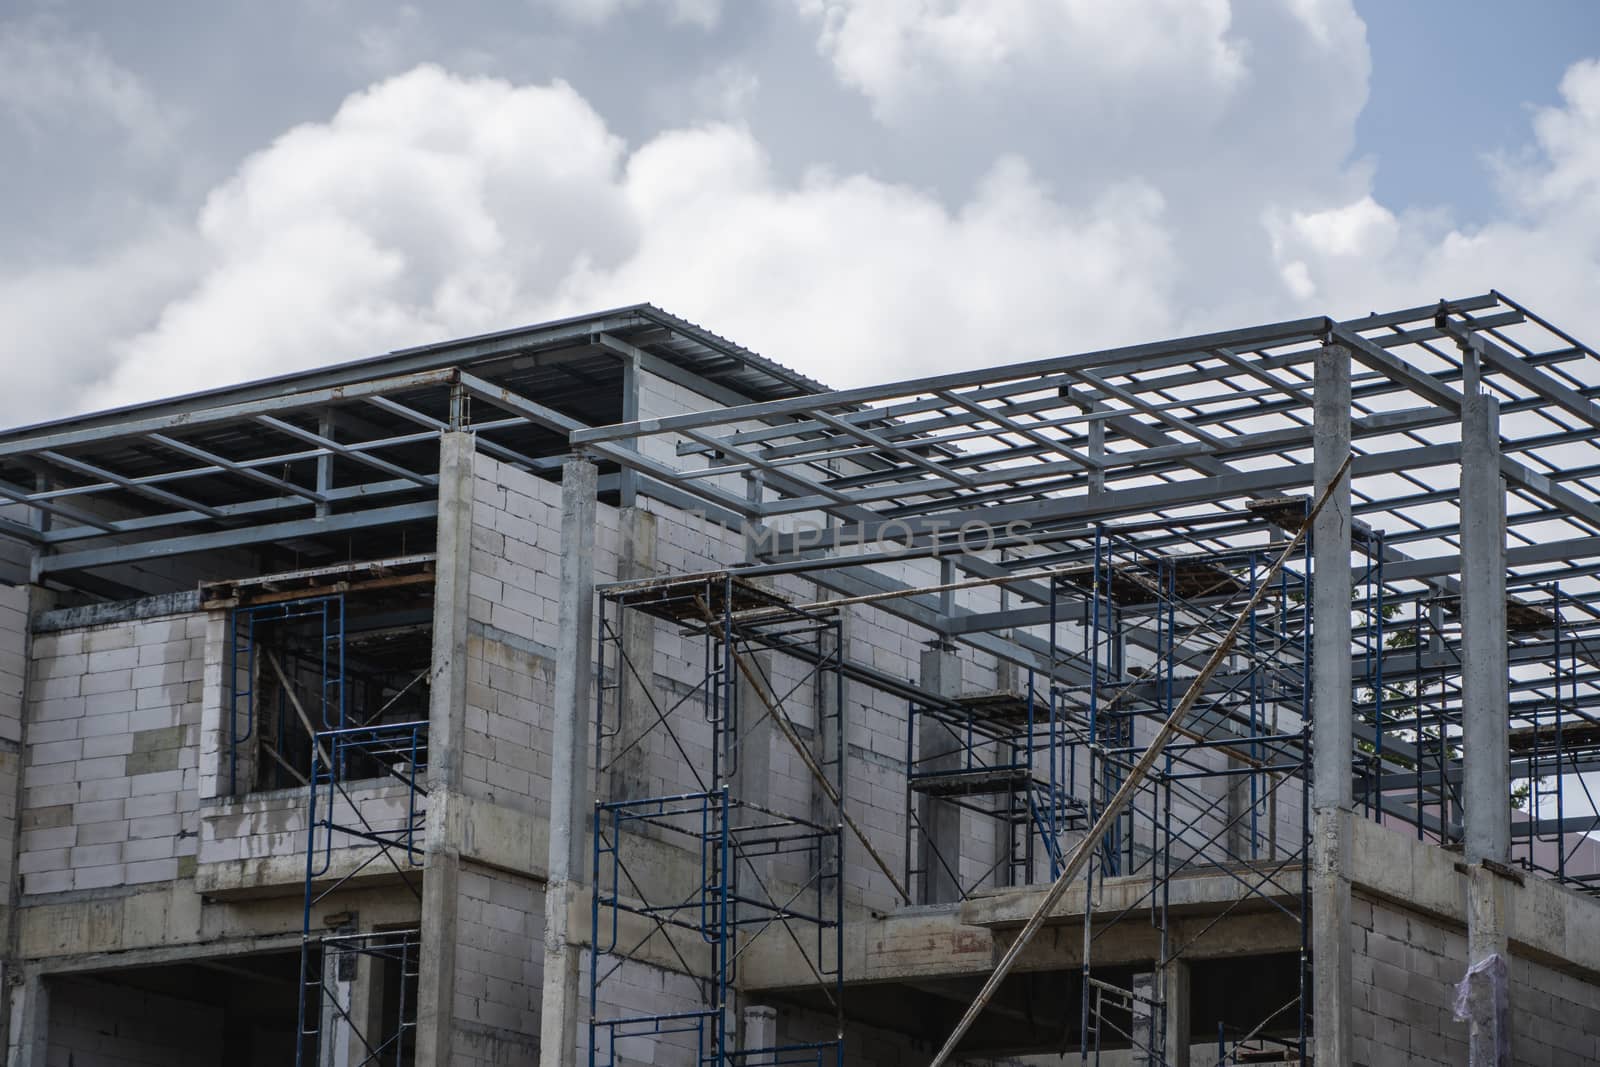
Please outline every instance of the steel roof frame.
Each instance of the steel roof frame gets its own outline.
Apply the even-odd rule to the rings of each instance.
[[[641,367],[720,402],[740,403],[819,390],[820,384],[647,304],[398,352],[372,359],[0,433],[0,504],[17,505],[23,517],[0,518],[0,536],[25,543],[35,551],[34,577],[70,584],[84,571],[154,558],[427,521],[437,493],[437,435],[451,427],[473,430],[487,455],[549,477],[558,469],[568,433],[587,424],[559,408],[572,405],[633,415],[626,392],[638,386],[628,368]],[[612,369],[615,386],[582,376],[551,393],[520,384],[528,374],[567,372],[576,364]],[[734,524],[750,505],[743,497],[721,495],[712,516]],[[637,481],[668,501],[689,501],[671,485],[656,483],[648,472]],[[618,475],[602,479],[607,492],[618,489]]]

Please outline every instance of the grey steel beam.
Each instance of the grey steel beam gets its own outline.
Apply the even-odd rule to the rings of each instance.
[[[60,517],[106,532],[113,532],[115,528],[111,522],[70,507],[65,507],[48,500],[38,498],[24,489],[0,480],[0,498],[31,507],[41,512]]]
[[[1459,412],[1462,402],[1462,395],[1445,383],[1401,360],[1355,331],[1339,326],[1334,328],[1334,335],[1340,343],[1348,346],[1355,359],[1381,373],[1389,379],[1450,412]]]
[[[212,465],[219,469],[279,490],[290,493],[316,504],[326,503],[327,498],[321,492],[266,473],[246,464],[231,460],[204,449],[159,433],[145,434],[147,439],[167,449]]]
[[[1388,771],[1375,777],[1369,775],[1356,779],[1355,788],[1357,802],[1377,796],[1379,792],[1389,793],[1414,792],[1418,783],[1419,772],[1409,771]],[[1537,776],[1551,776],[1554,759],[1553,754],[1536,761],[1526,757],[1513,757],[1510,763],[1511,780],[1524,780]],[[1600,771],[1600,753],[1583,753],[1563,756],[1561,766],[1564,774],[1589,773]],[[1463,770],[1460,760],[1447,761],[1442,774],[1447,785],[1457,786],[1462,782]],[[1440,776],[1438,768],[1430,770],[1425,766],[1420,775],[1424,789],[1437,786]],[[1513,836],[1520,832],[1525,823],[1512,823]],[[1423,758],[1426,765],[1430,758],[1426,753]]]
[[[846,435],[894,454],[899,459],[922,468],[938,477],[947,478],[964,488],[973,488],[976,484],[971,477],[958,470],[953,464],[940,464],[923,456],[919,449],[906,447],[889,441],[867,428],[844,421],[826,412],[818,410],[814,415],[817,419]]]
[[[869,422],[877,425],[883,434],[908,435],[967,426],[971,419],[956,415],[928,418],[915,418],[941,409],[941,403],[936,397],[924,396],[919,399],[841,412],[838,417],[851,422]],[[795,413],[791,422],[778,421],[761,427],[737,430],[720,439],[741,445],[763,443],[772,439],[813,437],[829,434],[829,428],[820,421]],[[1017,382],[1006,382],[986,387],[973,387],[963,394],[972,402],[1005,401],[1017,391]],[[1059,408],[1060,400],[1056,397],[1045,397],[1015,403],[1012,414],[1026,414]],[[1048,392],[1071,386],[1072,378],[1063,374],[1045,376],[1029,381],[1028,390]],[[806,451],[818,443],[813,439],[770,446],[765,453],[770,459]],[[1083,415],[1062,420],[1058,425],[1085,420]],[[680,455],[697,449],[701,446],[681,446]]]
[[[933,391],[937,397],[963,409],[982,420],[992,422],[1002,428],[1000,432],[1008,432],[1033,442],[1038,447],[1044,450],[1058,453],[1077,463],[1082,468],[1092,471],[1104,465],[1104,460],[1084,454],[1068,446],[1067,441],[1050,438],[1033,426],[1021,423],[1006,412],[997,408],[986,408],[954,391],[941,389]]]
[[[478,451],[489,453],[497,458],[532,471],[549,471],[559,468],[562,461],[560,457],[532,457],[485,438],[483,433],[529,425],[529,421],[521,416],[471,423],[470,428],[477,436],[476,445]],[[440,432],[447,432],[450,428],[447,422],[383,396],[368,397],[369,404],[418,424]]]
[[[59,553],[40,558],[39,569],[43,573],[85,569],[163,557],[222,549],[429,519],[437,513],[437,501],[430,500],[408,504],[333,515],[323,519],[310,518],[242,528]]]
[[[1106,491],[1096,497],[1049,497],[1035,501],[964,511],[955,510],[907,519],[878,520],[859,525],[842,544],[880,541],[887,527],[908,534],[916,544],[932,529],[958,529],[963,522],[980,520],[998,529],[1014,523],[1039,532],[1053,524],[1067,521],[1078,523],[1243,498],[1265,492],[1305,488],[1312,480],[1311,464],[1291,463],[1279,467],[1208,476],[1147,487]],[[1460,445],[1444,444],[1356,456],[1350,474],[1357,478],[1423,466],[1443,465],[1459,460]],[[791,534],[780,536],[775,553],[781,556],[793,551]]]
[[[687,495],[719,507],[725,511],[751,519],[760,518],[763,506],[741,496],[713,486],[697,484],[677,470],[624,446],[608,443],[597,443],[582,447],[582,451],[615,462],[621,466],[629,466],[659,483],[670,486]]]
[[[455,372],[447,369],[389,377],[326,388],[314,389],[195,410],[180,409],[166,414],[131,418],[126,421],[61,430],[40,426],[37,434],[19,430],[20,436],[0,437],[0,457],[74,446],[93,442],[145,436],[155,433],[195,429],[218,424],[251,419],[258,415],[289,412],[390,392],[401,392],[435,385],[450,384]],[[97,421],[115,413],[105,413],[94,417]],[[171,406],[179,401],[170,401],[164,406]]]
[[[601,331],[593,338],[597,346],[625,360],[636,362],[640,370],[690,390],[716,404],[730,407],[749,403],[751,398],[725,386],[710,381],[690,371],[623,340],[608,332]],[[636,412],[634,418],[623,421],[633,421],[638,418]]]
[[[1498,448],[1500,474],[1508,482],[1547,502],[1570,518],[1579,519],[1600,532],[1600,505],[1581,497],[1555,480],[1531,470],[1514,459],[1500,454]]]
[[[1588,427],[1600,431],[1600,407],[1579,393],[1501,347],[1491,339],[1454,322],[1445,322],[1444,329],[1459,345],[1471,345],[1487,369],[1492,368],[1528,389],[1543,399],[1577,417]]]
[[[143,482],[116,473],[92,463],[71,457],[52,450],[42,450],[37,455],[61,467],[109,482],[121,489],[164,504],[195,512],[207,518],[218,519],[223,517],[223,513],[211,506]]]
[[[689,428],[702,429],[734,422],[797,414],[814,417],[820,405],[831,409],[979,384],[993,384],[997,377],[1020,381],[1076,368],[1146,370],[1188,361],[1197,353],[1219,345],[1228,346],[1270,345],[1313,340],[1323,336],[1332,323],[1323,317],[1259,327],[1034,361],[1004,367],[952,373],[909,381],[717,410],[644,420],[637,423],[595,428],[573,434],[574,445],[598,443]]]
[[[521,395],[510,389],[488,381],[462,370],[459,374],[460,384],[473,396],[501,407],[533,423],[558,432],[572,434],[584,428],[584,424],[580,421]]]
[[[46,543],[41,531],[10,519],[0,518],[0,536],[6,537],[32,545],[41,546]]]
[[[422,474],[369,453],[367,449],[384,445],[391,442],[363,442],[360,448],[338,442],[317,432],[305,429],[270,415],[255,416],[255,421],[285,435],[290,436],[395,477],[409,479],[420,486],[433,487],[437,485],[437,476]]]
[[[107,534],[135,534],[194,522],[201,518],[196,512],[175,512],[116,521],[110,531],[88,526],[54,528],[45,533],[45,540],[52,545],[93,538]],[[410,480],[394,480],[340,487],[330,491],[327,499],[331,502],[362,500],[403,492],[413,492],[418,489]],[[305,506],[306,501],[297,496],[285,496],[218,506],[218,510],[230,518],[256,516]]]
[[[1074,371],[1075,376],[1088,383],[1103,394],[1122,400],[1137,411],[1154,417],[1211,449],[1218,449],[1223,444],[1220,439],[1159,405],[1153,404],[1134,392],[1111,383],[1088,369]]]

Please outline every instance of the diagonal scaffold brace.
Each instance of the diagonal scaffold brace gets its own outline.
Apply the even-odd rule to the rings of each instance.
[[[943,1067],[1040,928],[1085,866],[1095,846],[1130,802],[1167,743],[1176,735],[1204,689],[1229,654],[1240,633],[1280,571],[1310,532],[1313,522],[1348,473],[1354,457],[1352,453],[1345,458],[1307,514],[1305,520],[1265,574],[1258,587],[1187,688],[1177,707],[1167,718],[1095,822],[1066,859],[1060,873],[928,1067]]]
[[[838,812],[842,821],[852,832],[902,900],[909,904],[911,900],[909,893],[871,842],[863,829],[845,807],[844,800],[799,736],[797,729],[776,698],[768,694],[765,683],[726,634],[718,630],[720,639],[730,657],[783,736]],[[716,631],[715,618],[708,604],[696,597],[696,603],[710,628]]]

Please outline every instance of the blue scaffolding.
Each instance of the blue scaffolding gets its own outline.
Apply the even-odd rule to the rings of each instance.
[[[810,747],[809,764],[842,790],[842,638],[838,616],[797,608],[747,582],[719,573],[695,577],[613,585],[601,591],[598,615],[598,665],[594,831],[588,1043],[589,1067],[614,1067],[633,1045],[665,1043],[696,1067],[795,1065],[841,1067],[843,1059],[842,919],[843,901],[841,814],[825,799],[803,814],[740,796],[744,738],[763,719]],[[738,973],[744,952],[762,936],[781,938],[804,959],[833,1018],[822,1040],[790,1039],[753,1048],[737,1026]],[[628,614],[636,612],[679,629],[687,643],[698,643],[704,675],[666,702],[657,694],[653,664],[633,662],[624,634]],[[664,1013],[628,1012],[618,973],[647,950],[694,987],[697,1004]],[[615,763],[651,740],[676,759],[696,789],[663,796],[609,796]],[[676,850],[697,876],[685,891],[673,892],[661,871],[635,868],[649,862],[639,851],[644,844]],[[780,685],[755,654],[779,653],[804,666],[800,678]],[[620,723],[627,699],[649,709],[649,727],[625,734]],[[808,731],[786,710],[799,698],[811,701]]]
[[[317,928],[318,905],[356,880],[382,874],[405,885],[419,900],[425,819],[428,722],[352,723],[347,695],[346,602],[340,593],[237,606],[231,613],[228,777],[230,792],[239,795],[287,782],[306,789],[304,868],[296,1063],[307,1066],[327,1060],[329,1042],[346,1042],[350,1065],[406,1064],[414,1049],[420,933],[418,926],[360,932],[343,927]],[[383,1003],[358,1014],[351,1009],[352,984],[364,963],[370,969],[368,989],[383,989]],[[248,744],[272,763],[245,756]],[[247,760],[256,765],[248,781],[242,771]],[[368,720],[382,716],[387,706],[369,710]],[[262,694],[270,694],[272,703],[262,708]]]
[[[229,793],[234,795],[257,787],[255,782],[240,783],[240,747],[257,740],[260,682],[269,670],[283,682],[273,688],[278,703],[273,739],[260,738],[280,760],[290,751],[293,719],[288,713],[292,697],[287,675],[295,674],[296,663],[283,664],[261,647],[260,636],[264,628],[297,625],[320,632],[305,665],[307,675],[316,675],[314,708],[306,734],[345,727],[345,603],[343,595],[335,594],[238,607],[231,612],[228,668],[232,681],[229,724]]]
[[[330,1040],[349,1040],[356,1065],[404,1064],[413,1050],[417,1020],[416,986],[420,961],[420,929],[416,927],[361,933],[344,930],[327,931],[313,927],[318,904],[359,877],[386,871],[407,887],[420,902],[426,791],[421,783],[427,767],[427,722],[413,722],[322,731],[316,734],[309,794],[301,947],[298,1064],[316,1063],[317,1049]],[[363,958],[387,969],[394,988],[381,1010],[358,1018],[351,1010],[347,984]],[[369,784],[388,778],[399,786],[384,798],[385,815],[375,816],[349,788],[354,782]],[[360,850],[336,871],[335,857],[337,848]]]
[[[1136,912],[1157,930],[1158,954],[1150,966],[1157,975],[1184,955],[1204,933],[1181,938],[1171,924],[1171,886],[1176,875],[1203,870],[1224,874],[1237,888],[1237,900],[1208,921],[1211,926],[1244,907],[1288,916],[1300,933],[1298,957],[1283,963],[1290,989],[1282,1006],[1265,1019],[1217,1019],[1219,1064],[1253,1062],[1270,1055],[1304,1056],[1308,1032],[1310,776],[1309,772],[1310,550],[1304,546],[1278,574],[1237,639],[1231,657],[1121,816],[1095,844],[1087,870],[1078,1044],[1083,1063],[1100,1063],[1102,1054],[1131,1048],[1151,1063],[1167,1063],[1162,982],[1141,991],[1131,968],[1096,966],[1094,945]],[[1207,653],[1254,594],[1283,547],[1275,537],[1260,538],[1261,515],[1250,510],[1191,520],[1198,535],[1185,542],[1212,540],[1215,550],[1173,554],[1161,525],[1096,528],[1090,562],[1055,575],[1049,638],[1059,660],[1072,659],[1088,672],[1085,683],[1052,685],[1053,715],[1081,727],[1067,736],[1068,781],[1083,777],[1090,822],[1119,790],[1159,724],[1169,717]],[[1120,887],[1115,909],[1103,906],[1108,882]],[[1273,525],[1303,521],[1304,502]],[[1249,531],[1255,547],[1231,547]]]
[[[1024,692],[999,691],[966,695],[935,703],[926,697],[909,701],[906,732],[905,883],[915,899],[927,899],[930,880],[938,876],[955,887],[961,900],[989,884],[1014,886],[1054,880],[1063,862],[1063,835],[1084,828],[1084,805],[1074,794],[1070,762],[1065,759],[1068,727],[1029,672]],[[957,860],[944,854],[922,815],[926,805],[943,804],[993,822],[1001,845],[992,864],[964,877]]]

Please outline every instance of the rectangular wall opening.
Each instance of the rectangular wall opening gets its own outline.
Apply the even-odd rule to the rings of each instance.
[[[85,1067],[135,1063],[152,1067],[273,1067],[296,1062],[299,953],[290,952],[196,960],[172,964],[49,977],[48,1062]],[[315,1062],[315,1046],[305,1062]]]
[[[226,775],[233,794],[307,786],[311,778],[314,735],[328,731],[426,721],[429,710],[433,619],[432,579],[398,586],[353,587],[337,593],[240,605],[232,610],[230,653],[232,732],[225,745],[230,757]],[[355,762],[340,769],[341,780],[380,778],[393,772],[375,755],[354,750],[344,758]],[[331,746],[324,741],[320,758],[327,759]],[[425,763],[425,753],[417,753],[417,763]]]

